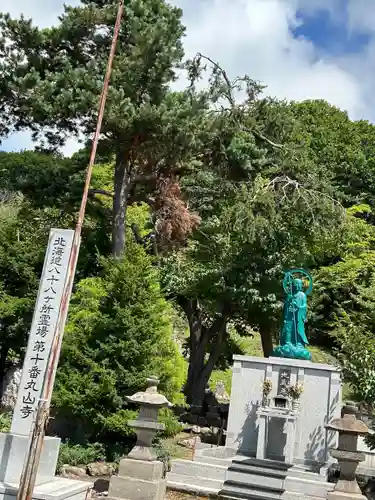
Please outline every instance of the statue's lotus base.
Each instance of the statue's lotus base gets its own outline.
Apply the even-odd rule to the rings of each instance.
[[[286,343],[286,344],[278,346],[274,349],[273,354],[274,357],[287,358],[292,359],[311,360],[312,358],[311,353],[301,344],[295,345],[291,343]]]

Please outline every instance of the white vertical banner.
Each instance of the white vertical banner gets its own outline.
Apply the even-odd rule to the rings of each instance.
[[[12,421],[11,432],[17,434],[29,436],[36,408],[42,395],[43,381],[48,365],[48,361],[54,337],[60,314],[61,305],[68,274],[69,261],[74,239],[74,230],[51,229],[40,283],[24,361],[22,375]]]

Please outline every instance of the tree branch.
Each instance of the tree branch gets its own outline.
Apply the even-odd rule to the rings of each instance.
[[[89,195],[93,197],[97,194],[107,196],[113,198],[114,194],[108,191],[101,189],[90,189],[89,191]]]
[[[202,54],[198,52],[197,57],[204,59],[211,63],[214,67],[214,68],[220,72],[224,80],[225,84],[227,88],[227,92],[225,95],[231,107],[232,111],[237,107],[235,100],[233,96],[233,89],[237,84],[240,79],[236,79],[234,85],[230,80],[225,70],[216,62],[209,57]],[[278,149],[284,149],[283,145],[274,142],[266,137],[260,132],[254,128],[249,130],[241,124],[236,120],[237,123],[240,127],[244,131],[253,133],[257,138],[265,142],[272,147]]]

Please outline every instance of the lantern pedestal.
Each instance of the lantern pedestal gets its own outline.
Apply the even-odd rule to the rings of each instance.
[[[127,458],[120,461],[118,476],[113,476],[110,482],[109,497],[116,499],[137,500],[164,500],[166,489],[166,482],[164,478],[164,466],[162,462],[156,460],[152,461],[138,460]]]

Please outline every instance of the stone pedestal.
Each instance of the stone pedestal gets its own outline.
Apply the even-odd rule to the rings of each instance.
[[[85,482],[62,478],[55,477],[56,468],[60,443],[60,439],[53,437],[45,437],[33,495],[33,499],[44,500],[85,500],[89,486]],[[29,441],[29,437],[24,435],[9,433],[0,433],[0,500],[15,500],[18,492],[20,479],[22,472]]]
[[[6,483],[19,483],[29,442],[29,437],[10,433],[0,433],[0,481]],[[59,451],[60,439],[52,437],[45,437],[36,481],[37,486],[54,480]]]
[[[110,499],[133,500],[164,500],[166,491],[166,481],[164,478],[163,463],[155,460],[151,461],[137,460],[126,458],[120,461],[119,471],[118,475],[111,478],[108,496]]]

